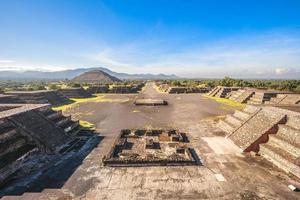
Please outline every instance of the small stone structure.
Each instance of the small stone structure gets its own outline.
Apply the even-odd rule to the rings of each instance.
[[[111,85],[109,89],[108,93],[122,93],[120,94],[124,93],[126,94],[127,93],[137,93],[144,87],[144,83],[138,83],[138,84],[122,85]]]
[[[277,94],[275,97],[271,97],[270,101],[266,102],[267,104],[278,105],[300,105],[300,94]]]
[[[167,84],[162,84],[158,86],[158,87],[160,91],[165,92],[170,94],[174,94],[189,93],[204,93],[208,92],[208,88],[204,87],[184,87],[174,86],[170,86]]]
[[[240,90],[230,92],[229,96],[228,94],[229,99],[230,99],[237,102],[242,103],[247,103],[247,102],[255,93],[256,92],[250,89],[245,89],[245,88],[243,89],[238,89]]]
[[[280,94],[289,94],[290,92],[275,91],[261,90],[256,90],[254,95],[247,101],[247,104],[252,104],[254,105],[263,104],[270,101],[273,98]]]
[[[59,91],[65,96],[69,98],[85,98],[92,97],[92,95],[88,92],[82,88],[80,87],[76,87],[78,88],[68,88],[60,89]]]
[[[263,107],[249,106],[249,105],[242,111],[236,111],[233,115],[229,115],[223,120],[219,121],[218,126],[229,134],[226,136],[231,140],[245,152],[253,151],[260,154],[268,159],[278,167],[300,178],[300,113],[276,107]]]
[[[46,104],[57,105],[69,103],[71,102],[68,98],[61,93],[57,91],[51,90],[41,90],[37,91],[11,91],[6,93],[6,94],[16,96],[21,100],[24,101],[19,103],[38,104]],[[13,102],[5,102],[8,103],[15,103]]]
[[[216,97],[224,98],[228,96],[226,95],[229,95],[230,92],[239,90],[241,88],[239,87],[230,87],[218,86],[214,88],[208,93],[209,96]]]
[[[168,105],[167,101],[166,101],[162,99],[150,99],[146,98],[148,99],[139,99],[135,100],[134,104],[137,105],[155,106],[160,105]]]
[[[101,85],[99,86],[90,86],[87,90],[90,94],[105,93],[107,93],[109,91],[109,87],[106,85]]]
[[[118,167],[126,166],[130,167],[139,166],[146,166],[169,165],[193,165],[198,164],[197,157],[195,153],[192,149],[187,147],[188,140],[185,134],[181,133],[176,130],[144,130],[140,129],[136,130],[130,130],[126,129],[122,130],[119,136],[116,140],[111,150],[108,155],[104,157],[103,161],[105,165],[109,166]],[[171,139],[177,136],[178,140],[174,141],[175,140]]]

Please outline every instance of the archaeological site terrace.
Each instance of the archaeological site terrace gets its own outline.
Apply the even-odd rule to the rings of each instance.
[[[188,139],[185,133],[178,132],[177,130],[142,130],[139,129],[135,130],[122,130],[119,136],[113,146],[110,152],[103,160],[105,165],[109,166],[118,167],[125,166],[129,167],[140,166],[167,166],[190,165],[194,165],[199,164],[199,159],[194,150],[188,146]]]

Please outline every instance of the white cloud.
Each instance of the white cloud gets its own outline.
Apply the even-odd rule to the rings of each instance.
[[[277,75],[287,74],[290,70],[287,68],[277,68],[276,67],[275,72]]]
[[[300,36],[286,33],[266,33],[259,35],[237,36],[223,39],[204,44],[199,44],[187,40],[187,44],[182,45],[182,39],[178,44],[174,38],[151,38],[151,34],[147,34],[145,37],[141,36],[135,40],[116,45],[100,44],[101,50],[92,52],[87,55],[78,55],[76,64],[68,60],[65,63],[55,62],[44,63],[31,61],[25,62],[20,61],[16,62],[6,62],[10,60],[0,60],[0,69],[9,68],[24,70],[37,70],[52,71],[82,67],[106,67],[118,72],[135,73],[158,73],[175,74],[184,77],[220,77],[228,76],[244,78],[285,78],[300,78]]]
[[[192,48],[178,49],[174,52],[165,47],[163,43],[154,48],[150,41],[143,43],[130,43],[126,45],[121,45],[117,47],[111,47],[94,54],[91,58],[104,65],[115,70],[134,73],[174,73],[178,75],[189,77],[222,77],[226,76],[241,77],[264,77],[287,76],[292,76],[296,77],[298,72],[297,68],[300,69],[300,39],[285,35],[272,35],[241,37],[231,38],[215,42],[208,45],[196,45]],[[291,70],[297,73],[292,75]],[[288,66],[286,67],[277,67],[279,66]]]
[[[0,63],[5,63],[3,64],[10,63],[15,63],[17,61],[11,60],[7,60],[5,59],[1,60],[0,58]]]

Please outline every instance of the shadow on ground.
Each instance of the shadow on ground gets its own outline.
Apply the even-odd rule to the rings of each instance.
[[[26,192],[40,192],[46,189],[59,189],[63,187],[63,186],[82,163],[85,158],[89,155],[91,151],[99,145],[104,138],[104,137],[99,135],[99,133],[91,133],[91,131],[83,131],[82,136],[86,136],[88,138],[77,151],[70,152],[64,155],[50,167],[48,169],[37,172],[33,175],[31,174],[26,177],[21,181],[28,182],[24,186],[20,186],[20,182],[13,180],[8,183],[1,188],[0,189],[0,196],[15,195],[21,195]],[[32,181],[29,180],[32,179]]]

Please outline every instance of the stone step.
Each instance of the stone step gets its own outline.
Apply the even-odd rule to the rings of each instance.
[[[279,137],[283,138],[290,143],[294,145],[300,145],[300,130],[298,129],[293,128],[285,124],[286,125],[281,125],[280,123],[279,128],[279,129],[276,135],[281,136]]]
[[[234,130],[234,126],[223,120],[221,120],[217,123],[217,127],[218,127],[224,131],[229,134]]]
[[[262,144],[264,145],[260,145],[260,151],[259,151],[262,156],[269,160],[275,165],[279,168],[300,178],[300,167],[292,162],[295,157],[287,156],[282,149],[276,149],[272,147],[267,144]]]
[[[79,123],[79,121],[71,121],[71,120],[67,123],[62,125],[61,128],[65,131],[63,132],[68,133],[74,131],[77,127],[78,129]]]
[[[255,101],[251,99],[246,103],[249,104],[258,105],[264,103],[261,101]]]
[[[58,119],[60,120],[56,120],[55,124],[58,126],[61,126],[59,127],[63,126],[71,121],[71,116],[66,116],[68,117],[64,116],[60,118]]]
[[[248,101],[251,97],[253,93],[254,92],[245,91],[244,93],[239,96],[236,100],[238,102],[242,103],[246,103],[246,101]]]
[[[2,135],[15,129],[16,127],[11,124],[7,124],[7,126],[4,126],[0,127],[0,135]]]
[[[215,95],[220,88],[218,85],[217,87],[213,88],[209,93],[208,95],[213,96]]]
[[[256,97],[253,96],[253,98],[252,96],[250,100],[258,102],[261,102],[265,100],[264,98]]]
[[[58,118],[62,116],[62,114],[63,116],[62,111],[59,111],[51,113],[46,116],[48,119],[53,120]]]
[[[282,137],[276,134],[270,134],[268,144],[274,146],[276,146],[283,149],[289,153],[295,156],[295,157],[299,157],[300,155],[300,150],[299,146],[296,146],[290,143],[289,142],[289,141]]]
[[[227,115],[225,119],[225,121],[234,126],[234,128],[235,128],[242,124],[242,121],[238,118],[234,117],[236,116],[231,115]]]
[[[261,110],[260,110],[252,117],[245,123],[241,126],[231,135],[229,137],[232,141],[244,151],[259,151],[258,147],[259,143],[263,140],[262,138],[264,137],[266,133],[270,134],[271,133],[275,133],[276,129],[273,128],[279,123],[282,123],[285,118],[285,115],[281,113],[276,112],[277,108],[269,107],[265,107]]]
[[[300,117],[295,116],[293,117],[288,117],[288,119],[286,125],[287,125],[296,129],[299,129],[300,131]]]
[[[238,110],[237,109],[233,115],[235,117],[241,120],[242,121],[246,120],[250,117],[250,113],[245,112]]]
[[[254,113],[259,110],[259,108],[255,106],[247,105],[243,110],[243,112],[250,113],[248,114]]]
[[[6,140],[12,137],[14,137],[17,132],[17,129],[15,128],[13,128],[5,132],[0,134],[0,140]]]

